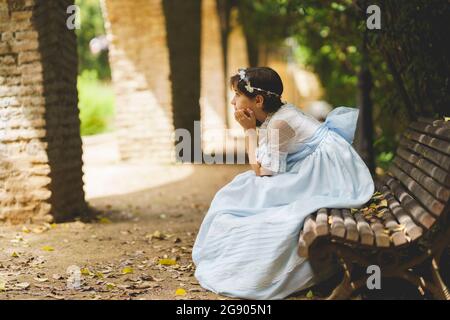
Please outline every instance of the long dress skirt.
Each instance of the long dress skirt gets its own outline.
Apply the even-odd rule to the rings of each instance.
[[[340,107],[333,110],[312,136],[302,146],[299,151],[287,156],[287,172],[271,176],[256,176],[252,170],[239,174],[229,183],[217,192],[203,221],[194,244],[192,255],[196,268],[195,275],[202,287],[222,295],[250,299],[282,299],[295,292],[310,287],[333,273],[335,269],[331,266],[324,266],[320,272],[313,271],[308,260],[297,255],[299,234],[305,218],[320,208],[358,208],[370,199],[374,191],[374,184],[370,173],[366,165],[351,145],[354,135],[359,110],[351,108]]]

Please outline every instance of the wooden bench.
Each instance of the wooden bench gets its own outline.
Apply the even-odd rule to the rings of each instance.
[[[365,286],[368,278],[371,274],[366,272],[368,265],[379,265],[382,278],[401,278],[414,284],[424,294],[425,290],[437,299],[450,299],[450,293],[441,276],[439,268],[442,254],[448,248],[450,240],[449,214],[450,178],[450,122],[420,118],[417,122],[411,124],[401,138],[395,157],[386,175],[375,179],[376,191],[367,206],[357,209],[343,209],[323,208],[307,217],[300,235],[298,252],[300,256],[308,257],[314,269],[319,270],[324,264],[337,262],[343,269],[343,280],[327,299],[348,299],[354,291]]]

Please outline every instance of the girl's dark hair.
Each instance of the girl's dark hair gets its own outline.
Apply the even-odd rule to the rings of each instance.
[[[263,110],[268,113],[275,112],[284,104],[281,100],[281,95],[283,91],[283,86],[281,78],[276,71],[268,67],[254,67],[250,68],[244,69],[246,77],[252,87],[263,89],[265,91],[261,91],[256,89],[250,92],[245,88],[247,84],[245,80],[241,80],[240,75],[236,74],[230,78],[230,86],[250,98],[253,98],[260,94],[264,98],[263,105]],[[268,91],[277,94],[276,95],[265,92]]]

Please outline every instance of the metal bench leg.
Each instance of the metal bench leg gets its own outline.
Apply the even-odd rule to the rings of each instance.
[[[441,276],[439,269],[439,261],[440,259],[436,257],[432,259],[431,264],[431,272],[434,284],[435,285],[438,292],[433,292],[434,297],[437,299],[450,300],[450,293],[448,288],[444,282]]]
[[[343,268],[344,273],[342,282],[335,288],[331,294],[327,299],[328,300],[345,300],[350,298],[352,294],[355,289],[353,282],[352,284],[351,275],[351,264],[346,262],[343,258],[339,258],[340,263]]]

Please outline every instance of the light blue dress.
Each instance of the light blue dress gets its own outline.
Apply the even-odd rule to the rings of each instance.
[[[199,230],[193,249],[192,256],[196,267],[195,276],[202,287],[222,295],[250,299],[282,299],[297,291],[306,289],[332,274],[335,270],[333,266],[323,266],[323,270],[318,274],[314,273],[308,260],[299,256],[297,252],[299,236],[305,217],[322,207],[335,208],[357,208],[367,202],[374,192],[374,184],[368,168],[351,145],[354,135],[358,114],[357,108],[338,107],[331,112],[324,123],[320,124],[311,136],[303,142],[297,151],[287,154],[284,172],[271,176],[257,176],[252,169],[238,175],[229,183],[217,192]],[[299,116],[305,116],[300,110]]]

